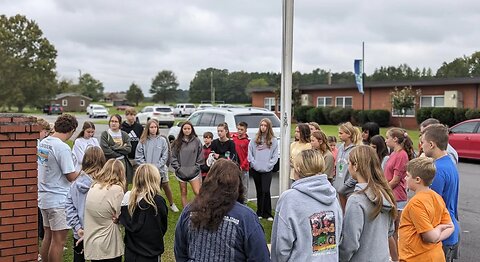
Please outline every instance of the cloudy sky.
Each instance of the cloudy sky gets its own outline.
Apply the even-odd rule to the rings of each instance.
[[[115,0],[1,0],[1,12],[9,16],[20,13],[37,22],[45,35],[58,51],[57,70],[60,77],[77,81],[79,73],[89,73],[104,83],[106,91],[126,91],[132,82],[139,84],[147,95],[153,77],[161,70],[171,70],[177,75],[181,89],[188,89],[191,81],[198,70],[210,67],[238,71],[281,72],[282,0],[192,0],[188,1],[146,0],[131,1]],[[375,68],[385,65],[396,65],[406,63],[413,67],[430,67],[435,71],[443,62],[478,51],[479,35],[476,27],[480,18],[480,0],[451,1],[439,0],[415,0],[393,1],[375,0],[365,1],[341,0],[333,1],[311,0],[296,0],[295,7],[293,71],[310,72],[315,68],[330,69],[334,72],[343,71],[353,71],[353,59],[362,57],[361,42],[365,41],[366,74],[371,74]]]

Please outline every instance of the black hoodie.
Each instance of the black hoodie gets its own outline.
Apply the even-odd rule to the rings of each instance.
[[[124,121],[121,126],[121,130],[125,132],[129,135],[132,147],[132,148],[128,156],[131,159],[135,159],[135,155],[136,149],[137,146],[141,136],[144,129],[142,125],[136,122],[133,122],[135,123],[131,125],[125,121]]]

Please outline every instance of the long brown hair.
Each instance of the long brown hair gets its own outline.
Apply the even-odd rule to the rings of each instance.
[[[300,143],[310,143],[310,138],[311,134],[309,125],[304,123],[301,123],[297,125],[297,127],[299,130],[300,137],[299,140]]]
[[[190,218],[192,227],[196,229],[205,229],[209,231],[216,231],[222,222],[224,217],[233,207],[237,201],[243,203],[243,186],[241,182],[241,176],[242,174],[239,168],[234,162],[224,159],[218,159],[210,170],[207,177],[203,183],[199,193],[192,203],[190,208],[191,214]]]
[[[100,147],[92,146],[94,147],[89,147],[85,152],[82,162],[82,169],[85,173],[89,175],[94,179],[96,179],[97,175],[106,163],[106,159],[103,151]]]
[[[157,127],[157,131],[156,135],[158,136],[160,133],[159,128],[159,124],[157,120],[155,119],[150,119],[147,123],[142,133],[139,142],[140,140],[140,143],[144,144],[147,140],[150,135],[149,130],[151,124],[154,123]]]
[[[190,121],[186,121],[181,125],[179,133],[177,137],[173,142],[172,150],[179,151],[182,145],[185,135],[183,132],[183,127],[186,125],[190,125],[192,131],[189,137],[197,137],[195,130],[192,123]]]
[[[272,141],[275,137],[273,131],[272,124],[271,120],[267,118],[263,118],[260,122],[259,129],[256,135],[255,139],[255,143],[258,145],[262,144],[262,137],[265,136],[265,144],[270,148],[272,145]],[[267,129],[265,133],[262,133],[260,125],[262,124],[263,121],[267,126]]]
[[[89,128],[93,128],[91,129],[95,130],[95,126],[93,122],[89,121],[85,121],[82,128],[81,132],[79,134],[75,139],[75,140],[79,138],[83,138],[84,136],[85,130]]]
[[[376,218],[383,208],[383,199],[385,198],[391,204],[392,208],[390,211],[390,215],[393,220],[397,214],[396,202],[392,191],[384,175],[378,158],[376,152],[372,147],[365,145],[361,145],[353,148],[349,155],[349,162],[357,167],[357,173],[367,181],[367,186],[358,193],[365,193],[368,191],[373,193],[375,199],[371,199],[374,204],[374,208],[370,216],[372,220]]]
[[[316,138],[317,140],[322,142],[320,145],[320,151],[322,154],[323,155],[328,152],[332,150],[330,148],[328,145],[328,140],[326,134],[322,131],[318,130],[313,132],[312,132],[311,136]]]
[[[414,154],[413,143],[405,129],[397,128],[392,128],[387,131],[388,136],[392,137],[393,138],[397,138],[397,143],[401,145],[402,149],[407,153],[409,161],[410,160],[414,159]]]

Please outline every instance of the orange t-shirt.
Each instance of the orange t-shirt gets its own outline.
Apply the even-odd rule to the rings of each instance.
[[[400,261],[412,261],[431,262],[445,261],[444,255],[441,242],[435,243],[427,243],[422,240],[421,234],[430,231],[440,224],[447,224],[452,222],[448,211],[442,198],[432,190],[418,192],[407,204],[401,215],[399,230],[399,249]]]

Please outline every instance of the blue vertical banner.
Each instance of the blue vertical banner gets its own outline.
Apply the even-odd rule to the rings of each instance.
[[[363,60],[361,59],[355,59],[354,62],[354,67],[355,79],[356,83],[359,93],[364,94],[363,81]]]

